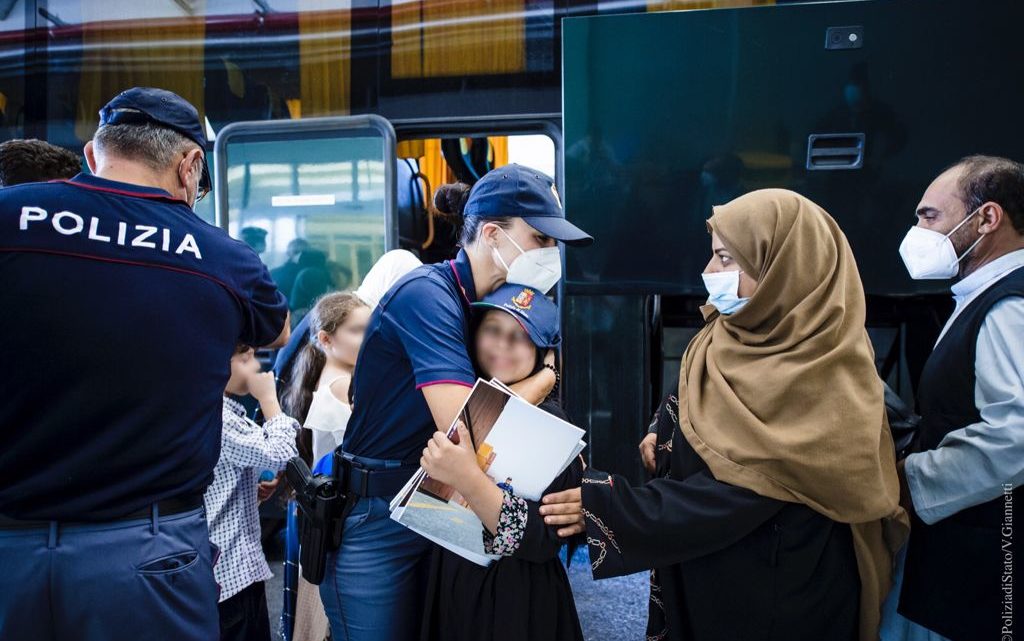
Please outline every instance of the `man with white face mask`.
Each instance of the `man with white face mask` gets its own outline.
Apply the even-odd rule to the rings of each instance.
[[[958,279],[952,287],[956,307],[924,369],[917,394],[922,421],[913,452],[899,463],[902,502],[913,517],[912,533],[906,549],[902,589],[894,589],[882,638],[969,641],[999,638],[1013,627],[1012,600],[1013,503],[1020,503],[1019,487],[1024,479],[1024,165],[1002,158],[972,155],[943,172],[927,189],[917,209],[918,223],[904,240],[899,251],[914,279]],[[898,593],[900,618],[892,611]]]
[[[83,151],[90,171],[63,181],[24,184],[0,189],[0,305],[0,351],[4,353],[9,393],[0,407],[0,589],[0,639],[74,638],[83,641],[208,641],[219,637],[218,588],[213,571],[216,552],[210,541],[203,500],[221,449],[224,392],[230,372],[227,363],[236,345],[280,347],[289,339],[288,305],[253,249],[195,215],[192,207],[210,188],[203,123],[195,107],[174,92],[138,86],[120,93],[99,111],[98,131]]]

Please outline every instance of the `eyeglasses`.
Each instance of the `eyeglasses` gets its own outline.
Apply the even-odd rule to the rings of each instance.
[[[484,325],[478,330],[481,337],[489,341],[496,342],[506,342],[513,347],[533,346],[533,343],[529,336],[523,331],[518,331],[504,332],[496,325]]]
[[[199,189],[196,196],[195,203],[199,203],[211,192],[211,188],[205,188],[199,187]]]

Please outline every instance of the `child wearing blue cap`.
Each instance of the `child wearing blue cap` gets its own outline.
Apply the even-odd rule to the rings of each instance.
[[[557,556],[563,542],[554,529],[546,526],[538,512],[539,504],[516,497],[511,479],[505,479],[492,499],[469,503],[490,531],[483,531],[485,550],[504,557],[484,568],[439,547],[433,555],[421,641],[521,641],[575,641],[583,639],[568,578]],[[534,288],[507,283],[474,305],[472,353],[480,376],[511,385],[546,367],[543,354],[560,343],[557,306]],[[472,459],[466,466],[442,450],[438,458],[429,458],[427,473],[462,492],[461,485],[480,471]],[[583,460],[579,458],[549,486],[548,492],[574,486],[582,480]],[[567,421],[567,416],[553,397],[541,401],[539,407]]]

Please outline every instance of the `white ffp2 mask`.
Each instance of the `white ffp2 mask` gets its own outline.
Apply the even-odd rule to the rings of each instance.
[[[494,255],[506,271],[506,282],[533,288],[547,294],[561,278],[561,258],[558,246],[533,249],[525,252],[503,229],[498,228],[521,253],[508,265],[504,260],[496,247],[492,248]]]
[[[957,256],[956,251],[949,237],[968,221],[980,208],[967,216],[947,234],[915,226],[910,229],[900,246],[899,251],[902,258],[912,279],[917,280],[948,279],[954,278],[959,272],[959,264],[984,236],[979,237],[963,254]]]

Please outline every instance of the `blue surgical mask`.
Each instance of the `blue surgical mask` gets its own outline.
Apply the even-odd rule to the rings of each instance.
[[[708,304],[715,306],[722,315],[729,315],[739,311],[750,299],[739,297],[738,292],[740,271],[723,271],[714,273],[702,273],[704,284],[709,293]]]

